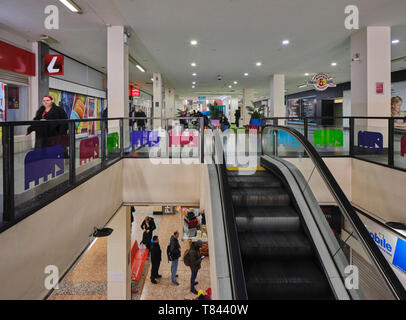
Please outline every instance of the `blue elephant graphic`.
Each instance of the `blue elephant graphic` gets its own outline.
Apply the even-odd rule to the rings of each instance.
[[[358,134],[358,147],[366,149],[370,149],[380,151],[378,152],[383,152],[383,136],[381,133],[375,132],[363,131],[359,131]]]
[[[29,189],[30,182],[35,181],[35,186],[39,185],[39,179],[43,177],[44,182],[48,181],[48,177],[51,173],[53,179],[54,178],[64,173],[64,147],[61,145],[54,146],[37,150],[31,151],[26,155],[24,162],[25,184],[25,190]]]
[[[292,136],[292,135],[287,132],[283,131],[278,131],[278,146],[283,145],[281,146],[294,147],[299,147],[300,145],[299,141]]]
[[[158,144],[160,139],[158,131],[133,131],[130,136],[131,144],[132,145],[144,147],[147,145],[151,147]]]

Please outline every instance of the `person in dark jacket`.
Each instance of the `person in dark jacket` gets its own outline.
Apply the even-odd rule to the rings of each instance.
[[[146,119],[138,119],[136,120],[137,126],[138,131],[145,131],[145,128],[147,121]],[[135,113],[135,118],[146,118],[146,115],[144,111],[140,108],[139,107],[138,112]]]
[[[239,123],[241,116],[241,112],[239,108],[235,111],[235,121],[237,129],[239,127]]]
[[[225,126],[228,126],[229,129],[230,126],[229,122],[227,118],[227,116],[226,118],[224,114],[223,114],[220,120],[221,130],[223,131],[225,130]]]
[[[45,125],[41,124],[34,124],[28,127],[27,131],[27,135],[32,132],[36,133],[35,149],[40,149],[53,146],[59,144],[63,145],[67,148],[67,143],[69,139],[67,135],[68,127],[68,123],[66,122],[64,123],[54,123]],[[43,97],[43,104],[38,110],[33,120],[53,120],[68,119],[66,112],[55,104],[53,98],[48,95]]]
[[[179,232],[177,231],[171,236],[170,241],[170,250],[172,262],[171,265],[171,275],[172,283],[176,285],[180,285],[179,284],[176,279],[177,275],[178,263],[179,259],[181,256],[181,248],[178,240],[179,236]]]
[[[162,277],[158,272],[161,260],[161,256],[162,254],[161,249],[159,244],[159,240],[158,236],[154,236],[152,239],[151,248],[151,282],[155,284],[157,284],[156,278],[157,279],[158,279]]]
[[[144,220],[141,225],[141,229],[144,231],[143,234],[143,238],[141,244],[142,242],[145,246],[146,244],[147,249],[150,250],[152,235],[153,237],[153,232],[156,228],[156,226],[153,218],[147,216]]]
[[[203,241],[199,240],[196,242],[192,242],[190,246],[189,254],[190,258],[191,280],[191,292],[195,294],[199,294],[198,293],[195,288],[195,286],[199,283],[195,281],[197,277],[198,271],[201,267],[201,262],[203,257],[201,256],[200,249],[202,246],[202,242]]]

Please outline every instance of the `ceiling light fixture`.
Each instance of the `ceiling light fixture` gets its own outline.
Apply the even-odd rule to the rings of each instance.
[[[58,0],[63,4],[71,11],[79,14],[83,13],[82,9],[74,2],[71,0]]]
[[[231,89],[232,87],[232,85],[227,86]]]
[[[197,74],[195,73],[193,73],[192,76],[197,76]]]
[[[288,40],[283,40],[282,44],[285,45],[287,45],[291,42]]]
[[[198,44],[197,40],[191,40],[190,43],[192,46],[196,46]]]
[[[393,41],[392,39],[392,44],[396,44],[400,43],[400,40],[398,39],[394,39]]]
[[[194,85],[197,83],[194,81],[191,83]]]
[[[196,63],[194,62],[192,62],[191,65],[192,67],[196,67]]]
[[[309,73],[305,73],[305,76],[309,76]]]
[[[239,83],[236,81],[232,82],[236,85]]]
[[[303,85],[299,85],[298,88],[303,88],[307,87],[307,84],[301,84]]]
[[[337,64],[338,63],[335,62],[331,63],[331,66],[337,66]]]
[[[262,65],[262,63],[261,62],[257,62],[256,65],[257,67],[258,65],[258,67]]]
[[[136,66],[141,72],[145,73],[146,71],[143,67],[138,64]]]
[[[249,73],[244,73],[245,78],[246,77],[249,76]]]
[[[195,88],[195,85],[193,85],[192,88]]]

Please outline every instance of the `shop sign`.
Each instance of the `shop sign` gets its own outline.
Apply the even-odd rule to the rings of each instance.
[[[140,97],[140,89],[136,88],[132,88],[132,97]]]
[[[0,55],[0,69],[2,69],[30,76],[35,76],[35,54],[12,45],[2,41],[0,41],[1,54]]]
[[[379,94],[384,94],[384,84],[383,82],[379,82],[377,83],[376,84],[376,93]]]
[[[332,87],[336,87],[336,85],[333,81],[333,79],[326,74],[325,73],[322,73],[315,75],[312,79],[308,81],[308,85],[313,85],[317,91],[325,91],[327,88]]]
[[[64,56],[62,55],[45,55],[45,75],[49,76],[64,75]]]

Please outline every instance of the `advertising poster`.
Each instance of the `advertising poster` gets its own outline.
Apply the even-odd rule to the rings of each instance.
[[[59,104],[59,106],[63,108],[66,113],[68,117],[68,119],[70,119],[72,111],[72,109],[74,98],[74,94],[69,92],[64,92],[64,90],[61,94],[61,100]]]
[[[92,98],[88,97],[87,100],[87,107],[86,109],[88,113],[87,118],[92,119],[92,118],[94,119],[95,118],[94,114],[95,108],[95,98]],[[88,134],[91,135],[95,135],[95,122],[93,121],[88,123]]]
[[[58,106],[60,106],[61,91],[60,90],[50,89],[49,91],[49,95],[54,99],[54,103]]]
[[[8,101],[7,106],[8,109],[19,109],[19,88],[17,87],[8,87],[7,97]]]
[[[5,84],[1,82],[0,83],[0,122],[6,121],[5,120]],[[2,136],[2,128],[0,128],[0,139]]]
[[[83,95],[76,94],[74,98],[73,109],[71,115],[71,119],[84,119],[86,106],[85,104],[86,102],[86,97]],[[87,131],[87,127],[84,127],[85,123],[83,122],[77,122],[76,124],[75,122],[76,128],[76,132],[77,134],[86,133]]]

